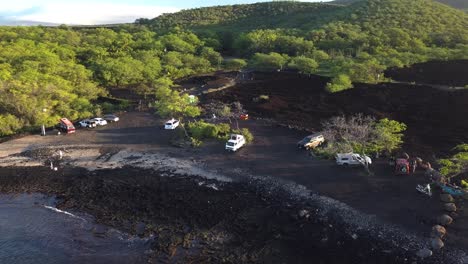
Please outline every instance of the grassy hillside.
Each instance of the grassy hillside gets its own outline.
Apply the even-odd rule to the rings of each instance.
[[[453,21],[458,20],[457,26],[466,21],[466,16],[460,12],[430,0],[417,0],[413,1],[401,0],[340,0],[329,3],[317,3],[281,1],[241,5],[219,6],[184,10],[171,14],[165,14],[150,20],[141,18],[138,22],[158,31],[165,30],[175,26],[197,30],[215,30],[246,31],[255,29],[278,28],[290,28],[306,30],[316,28],[333,21],[348,21],[353,22],[362,21],[370,17],[383,16],[400,21],[407,21],[413,24],[422,21],[428,21],[424,24],[434,24],[449,25]],[[454,3],[458,0],[442,0],[441,1]],[[468,1],[462,0],[464,5],[468,5]],[[390,9],[391,14],[383,14]],[[367,10],[362,10],[365,6],[369,6]],[[339,4],[349,4],[347,7]]]
[[[227,27],[236,31],[263,28],[273,28],[280,27],[301,28],[326,22],[336,18],[336,16],[343,8],[339,6],[319,3],[295,2],[286,2],[271,2],[239,5],[219,6],[183,10],[179,12],[171,14],[164,14],[151,20],[141,19],[138,22],[148,25],[155,30],[166,30],[174,26],[196,29],[224,29]]]
[[[443,4],[459,9],[466,10],[468,10],[468,1],[464,0],[434,0],[436,1]],[[360,1],[363,1],[361,0],[336,0],[329,3],[346,5]]]
[[[443,60],[468,58],[468,14],[432,0],[360,0],[345,6],[331,3],[279,2],[260,3],[247,5],[221,6],[186,10],[173,14],[164,15],[151,20],[142,20],[138,21],[154,30],[163,32],[175,27],[192,30],[202,38],[206,44],[226,54],[232,54],[247,59],[251,68],[266,70],[293,68],[305,73],[316,73],[336,78],[330,90],[335,91],[351,87],[351,82],[378,82],[384,80],[383,71],[388,67],[399,67],[434,59]]]
[[[113,105],[95,105],[96,98],[106,93],[105,87],[134,87],[135,91],[145,96],[154,98],[155,94],[170,94],[171,81],[196,74],[207,73],[221,69],[236,70],[246,67],[257,70],[276,71],[286,69],[294,69],[305,74],[317,74],[329,76],[333,79],[326,87],[331,93],[350,88],[355,82],[374,83],[385,81],[384,70],[389,67],[400,67],[430,60],[468,59],[468,14],[430,0],[363,0],[346,6],[329,4],[294,2],[276,2],[247,5],[223,6],[187,10],[149,20],[142,19],[137,22],[146,26],[124,25],[115,28],[23,27],[0,27],[0,125],[0,136],[14,133],[23,128],[34,128],[42,124],[53,125],[58,117],[65,116],[74,119],[83,118],[111,110]],[[238,56],[235,60],[224,61],[220,53]],[[164,93],[156,92],[164,88]]]

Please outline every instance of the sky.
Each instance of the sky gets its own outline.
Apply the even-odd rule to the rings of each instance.
[[[62,0],[3,0],[0,6],[0,24],[14,24],[15,21],[31,21],[58,24],[78,24],[82,25],[103,24],[134,22],[138,18],[153,18],[163,13],[167,13],[176,12],[182,9],[194,8],[204,6],[225,5],[263,2],[259,0],[185,0],[173,1],[167,0]],[[318,2],[318,0],[311,0],[307,2]]]

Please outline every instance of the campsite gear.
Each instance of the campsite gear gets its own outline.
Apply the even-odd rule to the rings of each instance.
[[[425,194],[429,196],[432,196],[432,191],[430,185],[431,184],[422,185],[418,184],[416,188],[417,191],[421,193]]]
[[[442,190],[447,193],[453,196],[462,196],[466,193],[463,190],[456,186],[445,185],[443,184],[439,184]]]
[[[397,159],[395,163],[395,174],[398,175],[402,175],[404,174],[409,175],[410,173],[410,165],[408,159],[404,159],[400,158],[401,159]]]

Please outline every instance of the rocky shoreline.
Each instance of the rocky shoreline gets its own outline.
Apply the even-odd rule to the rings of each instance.
[[[54,172],[47,167],[0,167],[0,193],[16,193],[35,192],[57,195],[61,201],[58,205],[59,209],[81,211],[95,216],[98,222],[139,236],[154,235],[153,253],[149,263],[158,263],[164,261],[175,263],[376,263],[418,263],[423,260],[415,255],[417,251],[426,247],[429,240],[403,233],[395,227],[380,224],[376,218],[364,215],[337,201],[311,193],[299,186],[263,178],[247,177],[235,182],[225,182],[182,174],[178,171],[163,169],[146,169],[127,166],[121,168],[90,170],[77,167],[66,167]],[[464,263],[467,259],[455,252],[444,249],[430,258],[424,259],[424,263]]]

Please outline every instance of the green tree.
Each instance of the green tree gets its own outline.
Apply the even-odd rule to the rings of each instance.
[[[289,67],[292,68],[299,70],[300,73],[306,74],[310,74],[315,73],[319,65],[314,59],[308,58],[304,56],[300,56],[298,57],[294,57],[289,64]]]
[[[212,48],[208,47],[204,47],[200,53],[200,56],[207,60],[212,64],[210,65],[215,65],[218,69],[221,65],[222,60],[222,56]]]
[[[460,144],[452,150],[458,152],[451,157],[444,159],[437,160],[441,166],[440,171],[441,174],[449,178],[457,176],[468,171],[468,144]]]
[[[231,60],[226,60],[224,63],[224,67],[226,70],[237,71],[241,70],[243,68],[247,65],[247,62],[245,60],[241,59],[229,59]]]
[[[331,93],[339,92],[345,90],[349,89],[353,87],[351,80],[348,75],[341,74],[336,77],[333,78],[331,82],[327,83],[326,88],[327,91]]]
[[[200,108],[193,102],[188,94],[181,94],[180,92],[173,89],[168,85],[171,82],[167,80],[161,80],[162,85],[156,87],[155,96],[156,94],[156,100],[153,106],[155,109],[157,114],[163,117],[170,117],[179,119],[186,134],[188,136],[187,132],[183,124],[183,118],[194,117],[199,116],[201,112]]]
[[[15,132],[23,126],[22,121],[23,120],[20,120],[16,117],[10,114],[5,114],[7,115],[0,114],[0,125],[1,123],[0,130],[0,136],[6,136],[14,134]]]
[[[384,152],[390,153],[396,149],[400,147],[403,142],[403,132],[408,128],[405,124],[397,121],[384,118],[375,123],[374,128],[374,133],[375,137],[368,148],[369,152],[373,152],[377,153]]]
[[[272,52],[268,54],[256,53],[249,62],[249,63],[253,68],[261,70],[282,70],[284,66],[287,62],[288,61],[288,57],[284,55],[279,54],[279,53]]]
[[[143,73],[145,66],[141,61],[133,59],[132,57],[127,56],[114,59],[109,58],[101,62],[97,70],[100,77],[106,85],[111,86],[123,86],[131,84],[136,84],[141,82],[145,79]]]

